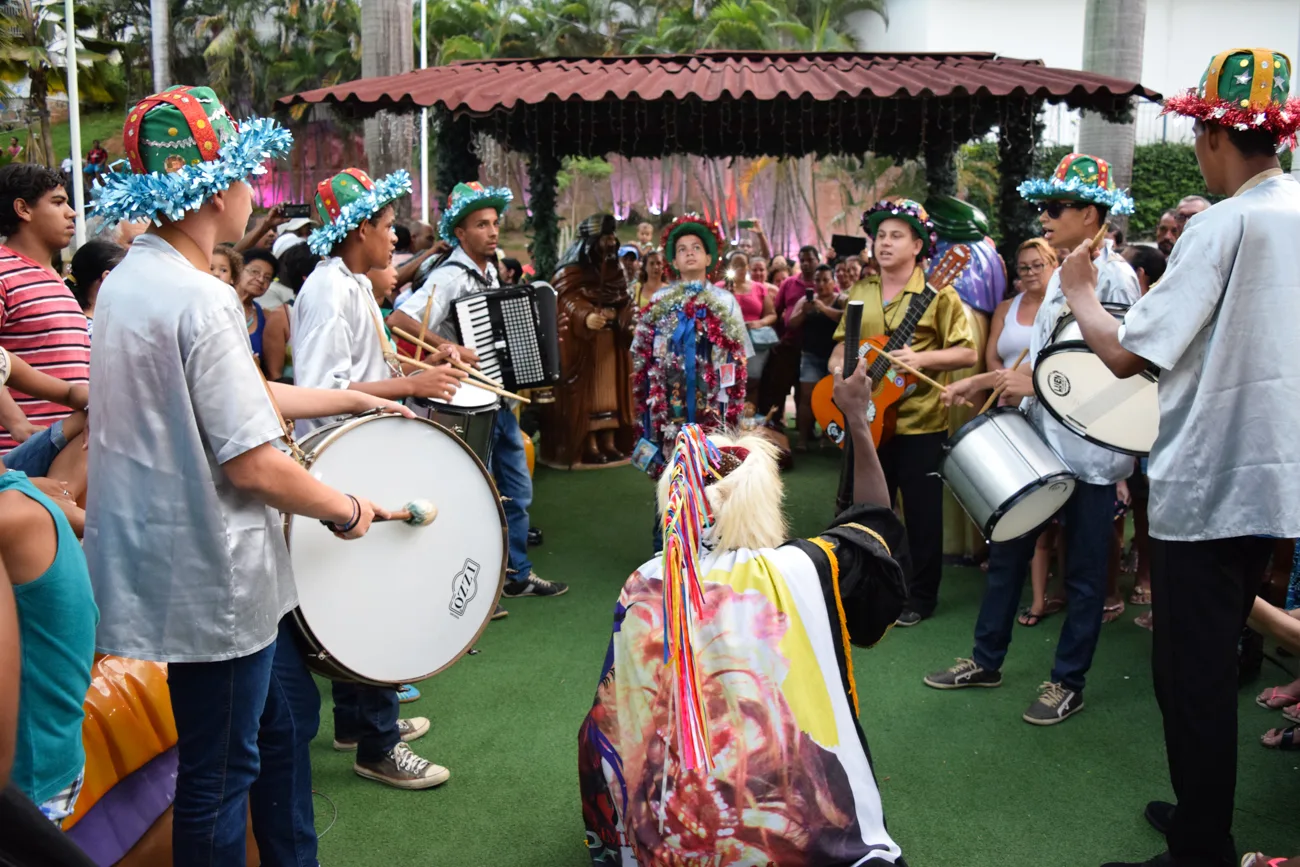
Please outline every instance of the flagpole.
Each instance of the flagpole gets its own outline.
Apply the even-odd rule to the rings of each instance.
[[[428,108],[422,108],[420,115],[420,131],[421,153],[420,167],[421,187],[421,220],[427,224],[429,220],[429,182],[428,159]],[[420,4],[421,38],[420,54],[421,60],[421,69],[426,69],[428,64],[427,53],[427,0],[421,0]]]
[[[75,212],[75,241],[77,248],[85,243],[85,193],[82,174],[79,105],[78,70],[76,55],[76,39],[73,0],[65,0],[65,20],[64,24],[67,60],[67,94],[69,106],[70,143],[72,166],[72,181]],[[48,157],[52,163],[56,157],[51,153]]]

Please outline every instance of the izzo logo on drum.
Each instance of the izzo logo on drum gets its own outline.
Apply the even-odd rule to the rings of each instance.
[[[1048,376],[1048,386],[1053,393],[1058,396],[1063,397],[1070,393],[1071,387],[1069,378],[1063,373],[1059,371],[1051,371]]]
[[[452,595],[449,607],[450,614],[458,618],[464,614],[469,604],[476,596],[478,587],[477,578],[480,566],[477,562],[467,558],[462,568],[455,576],[452,583]]]

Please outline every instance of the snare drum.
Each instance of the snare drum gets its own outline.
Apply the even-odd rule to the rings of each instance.
[[[506,569],[506,522],[495,486],[480,460],[465,443],[431,421],[388,415],[366,415],[318,429],[301,442],[309,472],[328,485],[395,510],[416,499],[429,500],[439,509],[433,523],[419,528],[398,522],[375,523],[363,538],[346,541],[333,536],[318,520],[289,517],[286,530],[299,601],[293,616],[310,670],[331,679],[387,686],[423,680],[450,666],[474,644],[496,609]]]
[[[939,473],[958,501],[990,542],[1006,542],[1029,534],[1042,526],[1065,505],[1074,490],[1077,478],[1019,411],[1013,407],[999,407],[981,414],[963,426],[945,445]]]
[[[1033,372],[1035,393],[1048,412],[1068,429],[1088,441],[1114,451],[1139,456],[1148,455],[1156,439],[1159,417],[1156,369],[1150,369],[1127,379],[1117,378],[1087,345],[1075,317],[1067,310],[1057,322],[1049,342],[1038,356]],[[1116,320],[1122,321],[1128,308],[1125,304],[1102,304]]]
[[[486,465],[490,458],[496,414],[500,407],[500,402],[495,394],[464,381],[455,393],[450,403],[432,398],[412,398],[405,401],[415,414],[435,422],[451,431],[469,446]]]

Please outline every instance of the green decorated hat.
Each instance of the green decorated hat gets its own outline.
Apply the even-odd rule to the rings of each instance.
[[[374,182],[367,173],[357,168],[347,168],[318,184],[314,203],[323,226],[312,231],[308,237],[309,248],[318,255],[329,255],[333,248],[364,221],[368,219],[401,196],[410,194],[412,187],[409,172],[400,169]]]
[[[1032,179],[1022,182],[1017,189],[1023,199],[1033,202],[1060,200],[1080,202],[1105,207],[1111,212],[1120,215],[1133,213],[1134,202],[1127,192],[1116,187],[1109,164],[1106,160],[1088,154],[1071,153],[1064,156],[1053,173],[1048,179]]]
[[[863,214],[861,225],[868,235],[873,241],[881,223],[888,219],[901,219],[909,224],[925,244],[924,256],[928,258],[934,255],[938,239],[935,225],[925,207],[914,200],[903,197],[891,197],[880,201]]]
[[[230,185],[266,171],[265,161],[286,154],[293,140],[290,132],[271,119],[251,119],[237,124],[210,88],[178,85],[140,101],[129,112],[122,132],[131,172],[105,174],[92,190],[97,211],[108,221],[167,218],[178,220]]]
[[[923,203],[941,240],[956,242],[967,242],[978,241],[991,234],[991,228],[987,217],[982,210],[953,196],[933,195]]]
[[[1252,49],[1238,48],[1222,52],[1211,60],[1197,88],[1166,99],[1162,113],[1174,113],[1242,130],[1263,130],[1272,134],[1279,143],[1295,147],[1297,131],[1300,127],[1300,98],[1290,98],[1291,62],[1285,54],[1268,49],[1258,48]]]
[[[716,221],[710,221],[696,213],[688,213],[677,218],[665,228],[662,237],[662,242],[668,270],[674,276],[678,276],[672,262],[675,256],[677,242],[684,235],[694,235],[701,240],[709,257],[709,268],[706,277],[711,277],[721,260],[721,252],[724,242],[721,228]]]
[[[467,215],[481,209],[494,208],[499,215],[504,214],[513,198],[513,193],[507,187],[487,187],[476,181],[456,184],[449,196],[447,205],[439,222],[439,233],[443,240],[454,246],[460,244],[453,231]]]

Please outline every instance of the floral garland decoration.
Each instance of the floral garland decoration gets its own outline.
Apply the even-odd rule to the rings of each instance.
[[[705,403],[712,407],[724,406],[720,426],[730,427],[738,425],[744,403],[746,356],[741,328],[716,294],[708,291],[706,283],[692,282],[671,287],[643,310],[633,341],[633,390],[636,402],[636,435],[661,444],[673,442],[678,431],[671,421],[668,394],[668,374],[675,368],[664,359],[655,357],[655,338],[661,327],[675,327],[680,315],[694,319],[696,340],[705,340],[714,347],[711,363],[698,367],[696,387],[703,385]],[[727,401],[721,401],[721,366],[727,363],[736,363],[735,383],[727,388]]]
[[[315,255],[325,256],[352,231],[384,207],[398,198],[410,194],[412,190],[411,177],[406,170],[400,169],[374,182],[373,187],[357,198],[342,206],[337,216],[327,224],[312,231],[308,238],[308,246]]]
[[[1210,99],[1199,95],[1196,90],[1191,89],[1165,100],[1161,114],[1172,113],[1233,128],[1240,131],[1261,130],[1274,134],[1278,141],[1279,151],[1286,147],[1297,148],[1297,133],[1300,129],[1300,97],[1292,97],[1283,102],[1272,102],[1260,108],[1242,107],[1234,102],[1220,98]]]
[[[104,176],[91,190],[96,214],[102,216],[107,224],[122,220],[133,221],[146,218],[161,226],[160,215],[174,221],[182,219],[187,211],[196,210],[216,194],[249,177],[266,173],[266,160],[278,158],[288,153],[293,141],[291,132],[270,118],[252,118],[239,123],[239,135],[222,143],[218,159],[184,166],[170,173],[111,173]]]
[[[931,259],[934,255],[939,241],[935,225],[922,205],[909,199],[884,199],[874,205],[862,215],[861,225],[867,235],[873,239],[876,233],[872,227],[873,222],[877,227],[886,218],[895,218],[905,220],[915,228],[927,245],[924,256]]]

